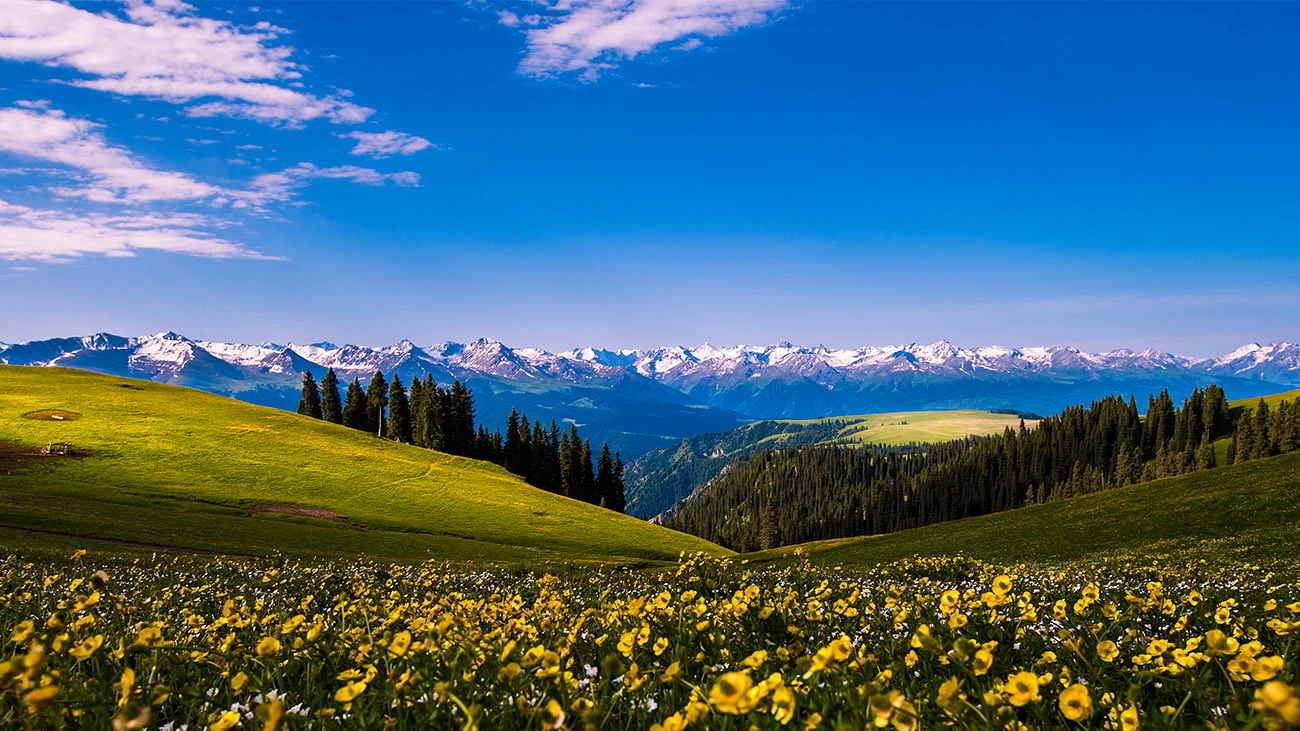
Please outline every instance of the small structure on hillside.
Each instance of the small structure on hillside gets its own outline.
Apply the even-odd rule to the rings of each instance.
[[[40,454],[45,455],[67,455],[72,453],[72,445],[67,442],[53,442],[48,444],[40,450]]]

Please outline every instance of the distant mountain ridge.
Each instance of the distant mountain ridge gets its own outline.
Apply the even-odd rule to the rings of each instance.
[[[1112,393],[1152,393],[1168,387],[1175,396],[1215,381],[1237,399],[1300,387],[1300,345],[1252,343],[1217,358],[1199,359],[1151,350],[1090,353],[1069,347],[958,347],[948,342],[839,349],[790,345],[669,347],[643,350],[578,349],[557,353],[531,348],[512,348],[490,339],[419,346],[408,340],[377,348],[321,342],[307,345],[245,344],[192,340],[171,331],[142,337],[102,334],[0,345],[0,364],[63,366],[191,386],[266,405],[294,408],[302,371],[310,369],[318,376],[332,366],[341,379],[366,378],[377,369],[407,379],[428,373],[441,384],[458,377],[476,390],[482,420],[497,425],[511,406],[526,411],[530,418],[577,421],[594,441],[608,441],[631,457],[697,433],[726,430],[755,419],[798,418],[904,410],[1013,408],[1047,414]]]

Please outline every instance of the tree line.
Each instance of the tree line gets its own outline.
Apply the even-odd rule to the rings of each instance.
[[[1195,390],[1177,409],[1166,391],[1149,398],[1143,419],[1134,400],[1111,396],[1084,407],[1072,407],[1029,428],[1023,423],[996,435],[967,438],[928,446],[921,452],[865,450],[844,446],[820,446],[764,452],[736,468],[665,520],[665,525],[744,551],[823,539],[884,533],[1070,497],[1217,466],[1214,442],[1230,436],[1228,463],[1300,449],[1300,402],[1283,403],[1270,410],[1262,400],[1252,413],[1235,420],[1222,389],[1214,385]]]
[[[472,391],[457,379],[445,388],[435,383],[431,375],[412,379],[408,388],[395,376],[390,383],[381,371],[375,371],[366,387],[356,378],[341,393],[338,377],[331,367],[317,384],[311,371],[304,372],[298,413],[374,434],[380,437],[460,456],[493,462],[520,476],[533,486],[620,512],[624,510],[623,462],[605,443],[594,460],[589,441],[580,437],[575,424],[562,432],[553,419],[547,427],[511,409],[503,436],[500,429],[490,432],[476,421]]]

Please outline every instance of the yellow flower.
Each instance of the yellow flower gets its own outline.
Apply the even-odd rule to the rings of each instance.
[[[387,649],[388,654],[394,657],[400,657],[406,653],[410,647],[412,638],[410,632],[405,630],[396,633],[390,642]]]
[[[961,682],[957,677],[953,676],[941,684],[938,690],[937,704],[946,711],[951,712],[959,706],[962,698],[961,689]]]
[[[1007,575],[1003,574],[995,578],[992,583],[993,592],[999,596],[1004,596],[1009,593],[1012,587],[1012,579]]]
[[[1009,677],[1003,687],[1002,692],[1011,704],[1018,707],[1039,699],[1039,679],[1035,674],[1028,672],[1020,672]]]
[[[233,691],[238,692],[247,686],[249,678],[245,673],[241,671],[230,679],[230,686]]]
[[[684,716],[680,713],[676,713],[664,719],[663,724],[654,724],[650,727],[650,731],[683,731],[688,727],[688,722]]]
[[[357,697],[366,690],[367,686],[366,681],[352,681],[338,689],[334,695],[334,700],[341,703],[350,703]]]
[[[69,654],[79,661],[85,660],[92,656],[102,645],[104,640],[103,635],[98,635],[86,639],[69,649]]]
[[[767,661],[768,654],[766,650],[757,650],[741,662],[741,665],[748,668],[757,668]]]
[[[133,669],[128,667],[124,669],[119,682],[114,686],[118,689],[119,695],[118,706],[124,706],[131,699],[133,692],[135,681],[135,674]]]
[[[1205,635],[1206,646],[1213,654],[1223,654],[1228,655],[1236,653],[1239,647],[1238,641],[1234,638],[1217,629],[1208,631]]]
[[[780,724],[787,725],[793,718],[795,709],[796,701],[794,693],[787,686],[782,685],[773,691],[771,703],[772,713]]]
[[[805,721],[804,727],[805,731],[813,731],[821,724],[822,718],[819,713],[813,712]]]
[[[276,639],[272,637],[264,637],[258,644],[256,648],[256,654],[260,657],[269,657],[277,653],[281,650],[281,643]]]
[[[653,644],[653,651],[656,656],[660,655],[668,648],[669,642],[667,638],[661,637]]]
[[[11,635],[11,642],[21,644],[27,641],[34,633],[34,623],[29,619],[18,624],[13,631]]]
[[[38,713],[50,704],[58,693],[60,689],[58,685],[46,685],[46,686],[33,690],[23,696],[23,703],[32,714]]]
[[[1271,680],[1276,677],[1281,670],[1284,663],[1283,658],[1276,656],[1258,657],[1251,670],[1250,675],[1255,681],[1260,682]]]
[[[255,715],[264,722],[263,731],[276,731],[279,727],[282,721],[285,711],[284,705],[281,700],[277,698],[267,703],[259,705],[255,710]]]
[[[1139,727],[1139,715],[1135,705],[1130,705],[1120,713],[1120,723],[1122,731],[1136,731]]]
[[[1082,721],[1091,717],[1093,711],[1091,698],[1087,688],[1083,685],[1076,683],[1063,690],[1058,697],[1058,705],[1063,715],[1071,721]]]
[[[1272,729],[1280,728],[1282,724],[1300,728],[1300,699],[1292,688],[1280,681],[1271,680],[1255,691],[1256,701],[1251,705],[1257,710],[1263,711],[1266,715],[1265,727]]]
[[[746,712],[750,709],[742,709],[746,695],[753,686],[752,680],[746,672],[732,672],[725,674],[718,679],[710,691],[709,702],[714,708],[722,712],[735,714]]]
[[[239,713],[232,711],[226,711],[217,718],[209,727],[209,731],[227,731],[239,723],[240,719]]]
[[[540,709],[540,714],[541,724],[543,729],[557,729],[561,727],[565,718],[565,714],[563,709],[559,702],[554,699],[549,699]]]
[[[973,665],[973,672],[977,675],[984,675],[989,671],[993,663],[993,656],[989,650],[982,648],[975,653]]]
[[[678,662],[674,660],[663,672],[660,677],[661,684],[669,684],[680,675],[680,666]]]
[[[630,657],[635,646],[636,642],[637,632],[633,630],[622,634],[617,646],[618,651],[624,655]]]
[[[127,718],[125,713],[121,713],[114,717],[111,723],[113,731],[141,731],[149,726],[151,717],[150,707],[144,707],[136,714],[134,718]]]
[[[1114,641],[1106,640],[1097,644],[1096,649],[1098,655],[1104,662],[1112,662],[1119,654],[1118,647]]]

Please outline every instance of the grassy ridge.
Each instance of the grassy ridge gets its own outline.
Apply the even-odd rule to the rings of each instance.
[[[521,560],[549,555],[673,559],[683,550],[721,551],[707,542],[533,488],[497,466],[377,439],[364,433],[274,409],[254,406],[193,390],[66,369],[0,366],[0,439],[32,447],[63,440],[94,455],[83,459],[48,458],[0,479],[0,526],[229,553],[284,552],[331,555],[365,552],[378,556]],[[319,509],[318,518],[261,512],[263,502]],[[61,410],[81,415],[77,420],[37,421],[23,415],[42,410]]]
[[[963,555],[994,562],[1060,562],[1132,556],[1140,560],[1166,555],[1223,560],[1235,557],[1255,561],[1293,561],[1300,544],[1300,453],[1294,453],[1091,494],[1086,496],[878,536],[816,542],[746,555],[751,559],[780,559],[802,554],[819,563],[853,565],[885,563],[915,556]]]
[[[925,411],[897,412],[805,420],[789,420],[785,423],[808,424],[844,423],[843,427],[831,438],[820,443],[865,443],[898,446],[916,443],[934,443],[953,440],[972,435],[978,436],[1000,433],[1007,427],[1017,428],[1021,419],[1014,415],[972,410],[953,410],[949,411]],[[1029,420],[1028,425],[1037,423]]]

